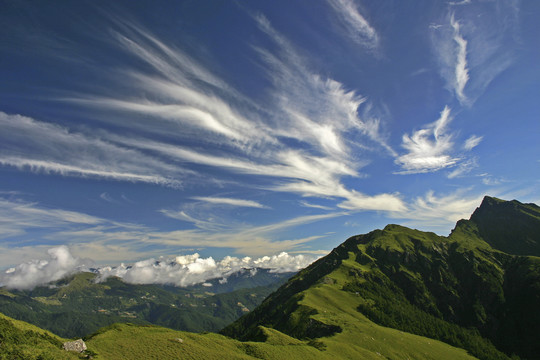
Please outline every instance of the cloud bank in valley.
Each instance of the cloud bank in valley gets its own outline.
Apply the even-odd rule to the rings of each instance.
[[[60,246],[48,250],[49,259],[41,260],[33,260],[9,269],[0,275],[0,286],[22,290],[29,289],[55,281],[74,273],[82,271],[95,271],[98,275],[98,281],[103,281],[112,276],[122,278],[125,282],[135,284],[166,284],[184,287],[204,283],[209,280],[219,279],[223,282],[231,275],[244,269],[268,269],[272,272],[279,273],[300,271],[318,258],[314,256],[304,255],[290,255],[285,252],[275,255],[256,258],[246,257],[242,258],[227,256],[221,260],[217,261],[211,257],[203,258],[197,253],[172,257],[153,258],[137,262],[131,265],[107,266],[91,270],[91,261],[79,258],[72,255],[66,246]]]
[[[68,275],[76,272],[88,267],[90,261],[73,256],[66,245],[48,249],[48,259],[36,260],[32,260],[9,269],[0,275],[0,285],[21,290],[34,288],[36,286],[58,280]]]

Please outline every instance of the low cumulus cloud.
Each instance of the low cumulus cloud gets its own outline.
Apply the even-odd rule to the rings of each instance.
[[[228,256],[218,261],[211,257],[203,258],[197,253],[172,257],[153,258],[137,262],[131,265],[107,266],[94,269],[98,274],[99,281],[103,281],[112,276],[120,277],[126,282],[134,284],[168,284],[183,287],[198,284],[203,284],[212,279],[220,279],[223,283],[231,275],[244,269],[250,269],[255,276],[257,269],[268,269],[272,272],[278,273],[298,271],[316,260],[317,256],[303,255],[291,255],[284,252],[276,255],[257,258],[245,257],[241,258]],[[29,289],[55,281],[74,273],[82,271],[90,271],[91,261],[73,256],[67,246],[59,246],[48,250],[48,259],[40,260],[32,260],[18,265],[0,274],[0,286],[22,290]]]
[[[68,275],[79,271],[86,268],[90,263],[89,261],[73,256],[66,245],[48,249],[48,259],[38,260],[32,260],[18,265],[5,271],[3,274],[0,274],[0,285],[21,290],[34,288],[36,286],[58,280]]]
[[[182,287],[204,283],[212,279],[220,279],[223,283],[231,275],[244,269],[253,269],[252,276],[256,273],[256,268],[267,269],[277,273],[298,271],[313,262],[317,257],[301,255],[292,256],[284,252],[277,255],[265,256],[255,259],[248,257],[242,258],[227,256],[220,261],[216,261],[212,257],[202,258],[198,253],[171,258],[149,259],[137,262],[130,266],[122,265],[115,267],[105,267],[98,269],[101,281],[111,276],[119,277],[128,283],[141,284],[169,284]]]

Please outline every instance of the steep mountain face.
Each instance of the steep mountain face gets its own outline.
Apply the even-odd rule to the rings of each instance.
[[[395,225],[363,235],[352,237],[329,254],[298,274],[268,298],[253,312],[241,318],[223,330],[224,334],[245,340],[263,340],[258,326],[272,327],[296,338],[311,338],[326,343],[329,336],[337,338],[351,332],[354,327],[351,319],[339,321],[340,313],[350,313],[360,323],[363,316],[381,325],[437,339],[466,349],[476,357],[486,359],[504,359],[513,354],[529,359],[539,358],[540,349],[540,258],[529,256],[517,256],[499,250],[512,248],[519,255],[532,251],[540,238],[538,207],[513,201],[507,202],[487,197],[469,220],[460,221],[448,238]],[[330,312],[336,312],[334,317],[326,316]]]
[[[536,256],[540,256],[540,207],[534,204],[523,204],[515,200],[511,201],[506,201],[491,197],[486,196],[481,205],[472,215],[469,222],[475,225],[478,231],[478,235],[487,242],[494,248],[513,255]]]

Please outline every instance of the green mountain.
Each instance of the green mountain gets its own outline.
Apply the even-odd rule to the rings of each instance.
[[[48,285],[24,291],[0,289],[0,311],[11,317],[31,323],[65,337],[82,337],[114,323],[154,324],[185,331],[217,331],[257,306],[262,300],[290,277],[292,273],[272,273],[268,270],[260,269],[253,276],[249,270],[238,272],[229,276],[228,281],[222,284],[217,280],[207,282],[206,286],[197,285],[185,288],[159,285],[141,285],[124,283],[120,278],[112,277],[103,282],[95,282],[97,275],[93,273],[79,273]]]
[[[298,339],[316,339],[329,348],[352,339],[361,339],[372,332],[366,318],[380,325],[439,340],[465,349],[480,359],[505,359],[515,354],[527,359],[538,359],[540,352],[540,258],[521,255],[535,249],[530,244],[537,244],[540,238],[538,207],[513,201],[509,202],[486,197],[469,221],[460,221],[450,236],[446,237],[394,225],[362,235],[352,237],[329,254],[299,273],[269,297],[256,309],[225,328],[221,333],[242,340],[264,340],[259,326],[273,328]],[[494,246],[501,248],[506,245],[516,251],[517,255],[503,252]]]

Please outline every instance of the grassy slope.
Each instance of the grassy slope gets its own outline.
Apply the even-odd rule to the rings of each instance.
[[[71,352],[67,352],[62,349],[62,344],[67,340],[59,337],[47,331],[30,324],[10,318],[0,313],[0,359],[7,359],[14,360],[18,359],[31,360],[51,360],[60,359],[58,360],[80,359],[79,355]]]
[[[252,359],[256,358],[273,359],[330,359],[330,357],[304,342],[286,336],[270,329],[263,329],[269,336],[268,343],[246,342],[240,342],[215,333],[200,334],[177,331],[155,326],[138,326],[127,324],[117,324],[101,331],[86,341],[97,353],[96,359],[104,360],[109,359],[164,359]]]
[[[473,359],[463,350],[429,339],[378,326],[364,318],[359,321],[353,316],[345,316],[341,319],[346,322],[352,321],[359,323],[335,337],[323,340],[326,349],[320,350],[304,341],[297,340],[275,330],[261,328],[267,338],[266,342],[242,342],[214,333],[199,334],[182,332],[154,326],[138,326],[126,324],[114,325],[87,339],[87,343],[97,354],[94,359],[164,359],[303,359],[381,359],[381,355],[389,359]],[[182,339],[181,344],[177,339]]]
[[[349,271],[361,267],[352,259],[355,255],[351,253],[351,259],[344,260],[341,267],[327,276],[327,280],[305,292],[305,296],[299,304],[315,309],[317,313],[313,318],[324,323],[338,325],[343,331],[330,337],[318,339],[326,346],[329,353],[333,353],[343,358],[356,358],[360,355],[366,358],[379,358],[383,357],[389,359],[474,359],[466,351],[432,339],[414,335],[390,328],[377,325],[369,320],[356,309],[365,300],[353,293],[339,290],[347,283],[350,277]]]

